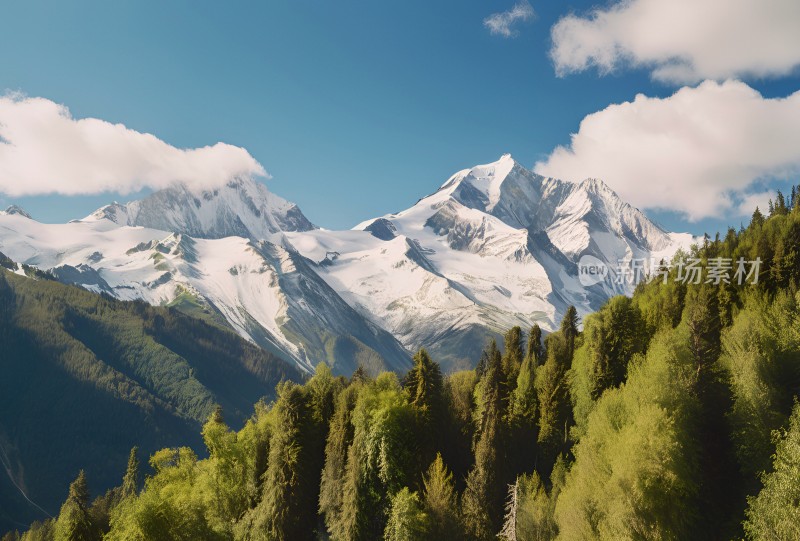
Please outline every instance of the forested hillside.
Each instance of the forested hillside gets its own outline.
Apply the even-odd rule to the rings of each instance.
[[[558,331],[543,337],[539,328],[508,330],[503,349],[489,343],[475,369],[444,376],[425,350],[416,353],[412,370],[402,378],[386,372],[373,379],[360,370],[349,379],[333,376],[323,364],[306,384],[282,383],[272,404],[260,403],[242,430],[230,430],[225,417],[235,418],[236,406],[211,413],[201,432],[209,458],[201,459],[188,448],[164,448],[148,458],[154,473],[141,480],[135,452],[126,473],[120,468],[121,487],[92,503],[85,485],[96,465],[87,459],[56,519],[35,525],[22,540],[200,540],[452,540],[641,539],[645,540],[800,539],[800,292],[800,200],[779,197],[767,217],[756,211],[748,228],[706,241],[689,255],[707,268],[731,260],[730,278],[686,280],[683,265],[664,262],[657,278],[639,286],[632,299],[618,296],[581,323],[571,308]],[[738,259],[761,262],[757,283],[733,280]]]
[[[188,445],[203,450],[198,430],[217,404],[223,407],[232,422],[241,425],[260,398],[273,399],[275,387],[282,380],[302,381],[302,377],[288,363],[252,345],[232,332],[166,308],[155,308],[140,302],[122,302],[48,279],[47,275],[28,267],[24,270],[35,278],[17,275],[17,265],[0,255],[0,463],[0,528],[21,528],[34,519],[57,513],[69,484],[82,466],[91,472],[89,485],[95,492],[115,485],[132,446],[138,444],[147,455],[165,446]]]

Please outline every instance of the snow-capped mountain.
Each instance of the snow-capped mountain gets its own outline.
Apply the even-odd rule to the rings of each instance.
[[[150,303],[174,305],[222,322],[263,347],[279,352],[307,370],[323,360],[346,374],[362,363],[374,369],[386,367],[400,371],[408,367],[409,352],[426,346],[448,371],[470,365],[489,336],[497,336],[513,325],[555,328],[568,304],[575,305],[582,315],[596,309],[611,295],[631,292],[632,285],[608,280],[585,288],[579,281],[577,263],[583,255],[592,255],[612,268],[636,258],[668,257],[692,241],[692,236],[667,233],[618,197],[604,182],[592,179],[576,184],[538,176],[505,155],[498,161],[456,173],[435,192],[403,212],[365,221],[349,231],[329,231],[313,227],[297,206],[278,197],[251,179],[237,179],[212,192],[194,192],[180,184],[139,201],[103,207],[85,219],[61,225],[40,224],[18,211],[0,214],[0,251],[16,261],[51,270],[61,280],[126,299],[140,298]]]
[[[243,336],[297,364],[309,373],[318,362],[326,362],[338,373],[349,374],[361,363],[373,372],[383,369],[403,371],[410,366],[408,353],[395,338],[354,310],[314,271],[315,265],[281,242],[281,230],[313,228],[297,207],[269,193],[264,186],[250,180],[233,182],[216,192],[195,194],[181,186],[155,193],[142,201],[104,207],[83,220],[76,220],[66,224],[43,224],[27,218],[21,211],[0,216],[0,251],[13,260],[51,271],[59,280],[127,300],[140,299],[152,304],[175,306],[229,326]]]
[[[20,207],[16,205],[11,205],[4,211],[0,211],[0,216],[5,215],[19,215],[29,219],[31,219],[31,217],[25,210]]]
[[[678,248],[690,245],[692,236],[667,233],[625,202],[601,181],[592,179],[576,184],[538,176],[505,155],[498,161],[456,173],[435,192],[405,211],[364,222],[351,231],[339,232],[320,230],[286,234],[294,247],[313,260],[321,262],[320,275],[356,309],[393,334],[410,350],[424,345],[449,369],[470,364],[490,333],[497,336],[513,325],[528,327],[536,322],[546,330],[554,330],[567,306],[574,304],[582,315],[597,309],[610,295],[632,293],[633,285],[609,280],[586,288],[578,279],[577,263],[582,255],[592,255],[613,269],[634,259],[670,257]]]
[[[107,219],[120,225],[140,226],[167,231],[177,232],[199,238],[220,238],[237,236],[254,239],[264,239],[275,233],[283,231],[307,231],[315,228],[296,205],[268,191],[264,185],[249,178],[238,178],[232,180],[222,187],[212,191],[195,191],[182,184],[158,191],[143,199],[125,204],[113,203],[94,212],[87,220]]]

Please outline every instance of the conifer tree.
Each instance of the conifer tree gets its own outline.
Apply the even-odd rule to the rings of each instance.
[[[443,445],[444,424],[446,416],[446,407],[443,388],[443,379],[439,365],[432,360],[425,349],[420,349],[413,359],[413,366],[404,379],[403,385],[408,395],[410,404],[418,414],[419,421],[418,432],[418,442],[420,446],[420,469],[431,462],[437,450],[442,449]]]
[[[337,398],[326,445],[325,454],[325,462],[321,480],[319,509],[329,530],[341,521],[344,490],[345,473],[348,451],[353,440],[354,427],[351,421],[352,415],[361,386],[357,384],[350,384]]]
[[[569,306],[566,311],[561,323],[560,330],[566,342],[568,364],[571,364],[575,348],[575,341],[577,337],[579,320],[575,306]]]
[[[751,224],[757,227],[762,227],[765,221],[765,217],[757,206],[751,218]]]
[[[515,326],[505,333],[504,340],[505,350],[503,356],[502,363],[505,380],[508,386],[508,392],[511,393],[516,385],[517,378],[524,356],[522,331],[520,327]]]
[[[349,448],[344,476],[344,483],[341,515],[329,525],[329,532],[333,541],[372,541],[383,536],[391,508],[393,496],[412,481],[414,466],[419,462],[414,443],[416,413],[408,403],[407,396],[402,390],[394,373],[384,373],[360,392],[352,417],[354,429],[353,441]]]
[[[592,384],[591,391],[593,400],[597,399],[605,389],[619,386],[625,379],[628,363],[633,355],[644,350],[645,345],[644,324],[639,310],[628,297],[620,296],[611,299],[597,312],[587,319],[584,335],[592,370],[590,380]]]
[[[344,378],[334,378],[330,369],[326,363],[319,363],[315,369],[315,375],[307,382],[305,386],[309,394],[310,403],[315,421],[324,427],[327,427],[333,414],[335,405],[335,398],[341,390],[344,383]]]
[[[794,282],[797,286],[797,281],[800,276],[800,222],[794,220],[787,225],[775,244],[775,249],[773,263],[770,269],[770,276],[776,288],[783,289],[788,287]]]
[[[719,311],[718,299],[710,286],[704,285],[696,290],[694,297],[687,302],[687,309],[686,319],[690,334],[690,349],[696,366],[698,381],[718,359],[720,354],[720,347],[721,325]]]
[[[432,539],[427,535],[428,523],[428,518],[422,509],[418,494],[404,487],[393,497],[389,517],[383,538],[386,541],[421,541],[425,539]]]
[[[428,518],[429,524],[427,538],[442,541],[462,541],[463,535],[461,523],[458,511],[457,498],[452,475],[444,463],[441,454],[437,454],[436,458],[431,465],[423,481],[424,490],[423,495],[423,508]]]
[[[536,370],[535,387],[538,400],[538,470],[547,476],[557,456],[566,449],[568,432],[572,416],[568,388],[567,374],[570,362],[568,341],[564,337],[562,331],[549,334],[546,340],[547,359],[543,365]]]
[[[700,488],[699,511],[704,518],[703,524],[708,536],[722,534],[730,537],[737,535],[738,521],[731,520],[741,498],[740,492],[742,483],[741,473],[732,450],[732,436],[728,418],[733,402],[727,378],[721,371],[718,362],[721,350],[721,324],[718,296],[712,287],[705,284],[694,290],[687,303],[685,318],[689,333],[689,349],[695,368],[694,388],[699,401],[698,430],[702,437],[702,445],[699,458],[701,477],[697,482]]]
[[[241,525],[243,536],[252,540],[300,541],[313,539],[317,522],[317,505],[319,494],[319,477],[321,469],[321,455],[318,451],[322,446],[307,390],[291,382],[280,385],[275,408],[277,423],[271,443],[262,499],[258,506],[247,515]]]
[[[476,432],[475,411],[476,388],[478,383],[478,377],[474,370],[456,372],[445,379],[445,390],[447,405],[447,424],[445,434],[445,444],[441,450],[443,457],[452,471],[458,488],[463,489],[462,483],[468,474],[473,464],[473,446]]]
[[[480,430],[475,449],[475,464],[467,478],[467,484],[463,497],[463,515],[468,537],[480,541],[494,539],[502,524],[507,474],[505,454],[502,389],[502,357],[493,341],[487,351],[487,365],[485,374],[482,379],[482,411],[480,419]]]
[[[100,535],[91,520],[89,509],[89,494],[85,472],[81,470],[75,480],[70,486],[68,496],[62,507],[55,525],[54,541],[92,541],[99,540]]]
[[[531,329],[528,338],[527,353],[527,357],[533,358],[534,366],[538,366],[544,362],[544,354],[542,346],[542,331],[538,324],[534,324]]]
[[[137,454],[138,452],[138,447],[134,446],[131,450],[129,456],[126,472],[123,478],[120,497],[123,499],[135,496],[137,494],[139,483],[139,468],[140,466]]]
[[[351,377],[351,383],[365,383],[369,382],[370,378],[365,369],[363,365],[359,365],[353,373]]]
[[[538,409],[538,401],[535,383],[536,374],[538,367],[538,356],[541,350],[541,345],[532,348],[535,352],[525,356],[518,375],[516,385],[511,397],[509,417],[510,421],[510,437],[514,443],[510,449],[510,457],[514,473],[531,472],[536,465],[536,452]],[[535,331],[541,332],[536,325],[531,333],[533,335]]]
[[[537,368],[536,360],[536,356],[526,356],[523,362],[517,379],[516,386],[512,395],[510,407],[510,416],[513,421],[522,423],[527,428],[533,429],[536,422],[538,400],[535,385],[535,380]],[[529,437],[531,433],[523,434],[519,437]]]
[[[780,190],[778,190],[774,210],[777,215],[783,215],[787,214],[788,210],[784,196]]]

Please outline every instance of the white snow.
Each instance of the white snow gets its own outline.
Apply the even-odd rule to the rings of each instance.
[[[345,232],[315,229],[296,206],[270,193],[262,184],[238,180],[214,192],[195,193],[179,185],[139,201],[103,207],[85,219],[65,224],[42,224],[17,213],[0,212],[0,251],[18,262],[49,269],[64,265],[93,267],[107,283],[112,294],[122,299],[142,299],[153,304],[167,304],[186,291],[219,310],[240,335],[253,339],[253,324],[259,325],[284,352],[307,371],[317,362],[284,331],[290,306],[325,326],[340,315],[323,313],[341,299],[377,327],[390,332],[409,350],[432,344],[439,336],[479,325],[498,333],[513,325],[539,324],[546,330],[555,329],[567,304],[574,304],[582,315],[594,310],[609,295],[632,292],[632,287],[607,284],[589,291],[580,285],[573,266],[583,254],[591,254],[610,266],[636,258],[668,258],[694,241],[692,235],[667,233],[617,197],[602,181],[592,179],[576,185],[542,177],[523,168],[508,154],[496,162],[456,173],[436,191],[407,210],[381,218],[391,224],[380,239],[368,230],[375,220],[368,220]],[[314,271],[335,293],[315,289],[312,295],[286,285],[282,277],[298,275],[294,282],[309,280]],[[291,252],[296,251],[318,265],[297,270]],[[270,257],[266,257],[252,244],[260,239],[270,242]]]

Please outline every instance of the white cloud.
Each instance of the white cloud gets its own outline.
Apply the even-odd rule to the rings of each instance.
[[[705,79],[724,80],[730,78],[780,76],[793,72],[800,64],[800,0],[620,0],[610,7],[596,9],[586,16],[567,15],[552,27],[552,56],[558,75],[564,75],[595,67],[603,74],[625,65],[651,68],[653,79],[679,83],[694,83]]]
[[[527,0],[522,0],[514,5],[513,8],[507,11],[493,14],[488,17],[484,20],[484,26],[489,29],[491,34],[500,35],[507,38],[515,36],[518,33],[512,28],[516,22],[523,22],[532,19],[535,15],[533,8]]]
[[[541,174],[576,182],[589,177],[603,178],[625,200],[641,208],[659,208],[683,212],[691,220],[752,212],[751,202],[763,201],[763,180],[786,179],[800,172],[800,91],[781,99],[766,99],[747,85],[736,80],[723,83],[706,82],[694,88],[686,87],[663,99],[638,95],[633,102],[612,105],[583,119],[577,134],[573,134],[569,147],[558,146],[546,160],[537,163],[534,169]]]
[[[756,208],[759,208],[762,212],[766,214],[768,209],[769,201],[775,199],[777,193],[769,191],[761,191],[745,195],[738,205],[735,214],[742,216],[748,216],[752,214]]]
[[[74,119],[66,107],[42,98],[29,98],[17,95],[0,96],[0,192],[12,197],[56,193],[69,195],[102,193],[109,191],[127,193],[144,188],[160,189],[178,180],[198,189],[217,187],[237,176],[252,175],[266,176],[265,170],[245,149],[221,143],[196,149],[178,149],[150,134],[142,133],[95,118]]]

